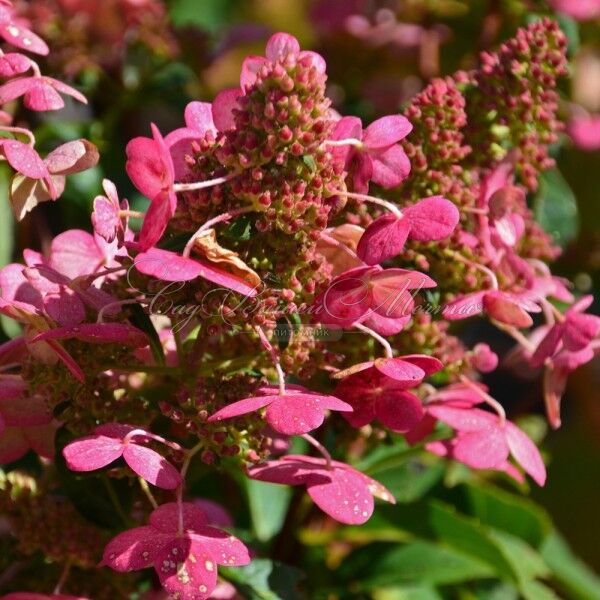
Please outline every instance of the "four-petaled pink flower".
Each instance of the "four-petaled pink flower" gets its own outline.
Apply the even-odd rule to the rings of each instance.
[[[459,212],[454,204],[441,196],[433,196],[424,199],[402,210],[402,216],[390,212],[385,214],[374,221],[367,227],[358,244],[357,251],[358,256],[368,265],[374,265],[396,256],[402,251],[407,239],[419,241],[434,241],[444,239],[452,233],[459,221]]]
[[[60,93],[70,96],[87,105],[86,97],[77,90],[58,80],[47,76],[37,75],[13,79],[0,86],[0,104],[5,104],[22,96],[25,107],[34,111],[49,111],[62,109],[65,105]]]
[[[444,365],[437,359],[427,355],[416,355],[406,355],[398,357],[390,357],[380,358],[356,364],[346,369],[337,372],[332,377],[336,379],[341,379],[373,368],[385,376],[395,380],[396,389],[407,389],[415,387],[421,383],[425,377],[434,373],[442,369]]]
[[[420,399],[412,393],[407,392],[404,384],[383,374],[373,367],[364,371],[349,376],[339,383],[335,391],[336,395],[350,404],[354,410],[343,414],[344,418],[354,427],[361,427],[376,419],[384,425],[394,431],[403,433],[410,430],[420,422],[424,414],[424,410]]]
[[[175,181],[175,172],[172,158],[165,140],[155,125],[151,124],[153,138],[143,137],[136,137],[127,144],[126,151],[127,157],[126,170],[131,180],[137,189],[151,201],[149,208],[144,219],[139,238],[140,248],[145,250],[155,245],[161,238],[170,219],[174,215],[177,205],[177,197],[173,188]]]
[[[494,469],[506,471],[510,455],[541,487],[545,483],[546,469],[537,447],[523,431],[510,421],[502,421],[498,415],[473,407],[459,407],[442,403],[438,403],[427,407],[427,413],[456,431],[455,437],[449,440],[427,444],[425,448],[437,454],[448,456],[476,469]]]
[[[175,467],[154,450],[143,445],[142,443],[157,439],[155,435],[133,426],[117,423],[109,423],[95,427],[93,435],[87,436],[70,443],[62,451],[69,468],[74,471],[83,472],[91,471],[105,467],[121,457],[136,474],[156,486],[165,489],[174,489],[181,484],[181,477]]]
[[[348,144],[332,148],[333,157],[343,164],[345,169],[352,177],[353,189],[357,192],[365,194],[368,190],[369,180],[385,188],[392,188],[400,184],[410,174],[410,162],[404,151],[398,143],[412,131],[412,125],[403,115],[389,115],[376,120],[363,131],[361,120],[357,117],[342,117],[337,123],[331,137],[333,141],[349,140]]]
[[[316,311],[316,318],[325,325],[345,327],[362,322],[375,315],[388,319],[410,319],[414,305],[412,290],[435,287],[436,283],[428,276],[419,272],[397,268],[383,269],[377,265],[356,267],[335,278],[327,288],[315,301],[321,310]]]
[[[345,411],[352,411],[352,407],[348,404],[333,396],[316,393],[297,386],[287,388],[284,394],[280,395],[277,387],[263,387],[258,390],[259,395],[241,400],[228,405],[215,413],[209,418],[209,422],[216,422],[249,413],[267,407],[265,418],[268,424],[277,432],[288,435],[300,435],[311,431],[317,428],[323,423],[326,410]]]
[[[550,328],[545,336],[541,341],[532,356],[530,362],[534,367],[541,366],[547,358],[553,356],[560,344],[569,352],[578,352],[587,348],[600,332],[600,317],[583,313],[593,303],[593,296],[588,295],[583,297],[571,306],[565,313],[562,321],[556,323]]]
[[[502,323],[522,328],[530,327],[533,323],[533,318],[527,313],[537,313],[542,311],[535,301],[535,294],[521,293],[513,293],[496,290],[484,290],[463,295],[457,299],[445,305],[442,314],[446,320],[461,320],[485,312],[490,317]]]
[[[217,583],[217,565],[228,566],[242,566],[251,562],[246,546],[239,540],[225,531],[209,526],[207,516],[197,505],[185,502],[179,507],[177,503],[169,503],[159,506],[150,516],[148,525],[126,531],[116,536],[106,546],[101,564],[120,572],[127,572],[154,567],[164,589],[179,600],[204,600],[210,597]]]
[[[320,509],[334,519],[342,523],[356,525],[365,523],[372,515],[374,508],[374,496],[395,505],[395,497],[380,483],[346,464],[336,461],[327,464],[324,459],[300,455],[289,455],[277,460],[271,461],[249,468],[248,475],[253,479],[273,483],[288,485],[305,485],[310,497]]]

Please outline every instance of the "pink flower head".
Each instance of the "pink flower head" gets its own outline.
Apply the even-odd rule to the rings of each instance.
[[[95,428],[93,435],[87,436],[70,443],[62,451],[69,468],[74,471],[81,472],[91,471],[105,467],[121,457],[137,475],[156,486],[165,489],[176,489],[181,483],[181,476],[172,464],[167,461],[157,452],[142,444],[158,437],[141,429],[128,425],[117,423],[108,423]]]
[[[468,407],[461,408],[440,403],[427,407],[427,413],[456,431],[456,435],[446,446],[451,457],[473,468],[480,469],[496,469],[505,470],[509,455],[541,486],[545,484],[546,474],[545,467],[537,447],[522,430],[509,421],[502,422],[498,416],[478,408]],[[440,449],[434,444],[433,449]]]
[[[600,150],[600,115],[589,115],[585,113],[573,115],[567,124],[567,131],[576,146],[582,150],[589,151],[595,151]]]
[[[35,111],[49,111],[62,109],[65,105],[60,93],[71,96],[80,102],[87,104],[86,98],[77,90],[60,81],[50,77],[37,75],[13,79],[0,86],[0,104],[4,104],[23,96],[24,104],[28,109]]]
[[[361,120],[356,117],[342,117],[337,123],[331,137],[333,141],[348,140],[357,140],[352,144],[335,147],[332,152],[334,158],[343,164],[347,172],[351,173],[354,190],[360,193],[367,193],[369,180],[387,189],[398,186],[410,174],[410,163],[404,151],[398,143],[410,133],[413,127],[403,115],[391,115],[380,118],[363,130]]]
[[[128,530],[116,536],[106,546],[101,564],[119,572],[127,572],[154,567],[163,587],[169,594],[182,600],[205,600],[211,597],[217,583],[217,564],[229,567],[249,564],[250,558],[246,546],[239,540],[225,531],[209,526],[207,516],[199,507],[191,503],[182,503],[181,508],[175,503],[168,503],[160,506],[151,513],[148,525]]]
[[[218,132],[213,122],[212,107],[210,103],[204,102],[193,101],[186,106],[184,114],[185,122],[185,127],[174,130],[166,136],[164,141],[169,149],[174,167],[175,179],[182,180],[189,172],[189,166],[185,157],[192,154],[191,142],[204,137],[209,132],[214,135]]]
[[[374,367],[347,377],[338,384],[335,393],[352,406],[353,412],[344,413],[344,417],[353,427],[361,427],[376,419],[393,431],[404,433],[410,430],[420,422],[424,414],[422,403],[418,397],[407,391],[404,384],[384,375]]]
[[[553,356],[560,344],[569,352],[578,352],[587,348],[600,332],[600,317],[583,313],[593,303],[593,296],[588,295],[583,297],[569,308],[565,313],[562,321],[554,324],[541,341],[532,356],[530,362],[533,367],[541,366],[547,358]]]
[[[221,91],[215,98],[212,104],[212,115],[216,128],[220,131],[226,131],[235,128],[234,110],[239,108],[238,100],[256,81],[258,73],[262,67],[277,62],[282,62],[288,57],[292,57],[298,62],[302,62],[305,66],[314,68],[319,75],[325,75],[326,65],[324,59],[317,53],[310,51],[302,51],[296,38],[286,33],[276,33],[268,41],[266,47],[266,57],[256,56],[248,56],[243,63],[240,76],[240,88],[232,88]]]
[[[136,268],[139,272],[163,281],[176,282],[190,281],[200,277],[220,286],[230,289],[246,296],[252,297],[257,294],[257,288],[241,277],[222,268],[217,263],[213,264],[206,259],[185,257],[173,252],[156,248],[151,248],[145,252],[138,254],[134,262]]]
[[[335,278],[328,288],[315,300],[322,308],[317,314],[319,321],[327,325],[346,327],[356,322],[362,322],[374,313],[388,319],[410,318],[414,304],[411,290],[434,287],[436,283],[426,275],[419,272],[396,268],[384,269],[378,266],[362,266],[350,270]]]
[[[317,428],[324,422],[325,410],[352,411],[352,407],[348,404],[333,396],[319,394],[302,389],[289,389],[281,396],[276,387],[263,387],[258,390],[259,395],[235,402],[219,410],[209,418],[209,422],[216,422],[249,413],[267,407],[265,414],[266,421],[275,431],[287,435],[300,435],[311,431]]]
[[[289,455],[280,459],[255,466],[248,470],[249,477],[256,480],[287,485],[305,485],[309,496],[321,510],[339,522],[352,525],[364,524],[374,512],[374,496],[395,505],[395,500],[391,493],[381,484],[344,463],[333,461],[328,465],[323,459],[300,455]]]
[[[371,223],[362,236],[357,248],[357,254],[367,265],[374,265],[396,256],[401,252],[407,239],[421,241],[434,241],[444,239],[452,233],[459,221],[459,211],[453,203],[440,196],[432,196],[402,210],[401,218],[393,213],[387,213]]]
[[[25,27],[15,19],[13,6],[9,3],[0,4],[0,36],[8,43],[21,49],[41,55],[48,55],[49,49],[45,42],[38,36]]]
[[[534,301],[531,294],[518,294],[495,290],[484,290],[465,295],[447,304],[444,308],[442,314],[446,320],[461,320],[485,312],[490,317],[500,322],[522,328],[528,328],[533,324],[533,320],[528,313],[542,311]]]
[[[143,222],[139,240],[142,249],[145,250],[155,245],[161,238],[170,219],[174,215],[177,204],[177,198],[173,188],[175,181],[175,172],[172,158],[166,143],[156,126],[151,124],[153,138],[141,137],[135,138],[128,143],[126,149],[127,158],[126,170],[135,187],[144,195],[150,199],[151,203]]]
[[[567,15],[579,21],[583,21],[593,19],[600,17],[600,0],[549,0],[549,3],[554,10]]]
[[[408,389],[420,385],[424,378],[442,369],[443,365],[439,360],[431,356],[414,354],[390,358],[379,358],[361,363],[356,364],[342,371],[336,373],[332,376],[337,379],[341,379],[373,368],[388,378],[395,380],[395,389]]]

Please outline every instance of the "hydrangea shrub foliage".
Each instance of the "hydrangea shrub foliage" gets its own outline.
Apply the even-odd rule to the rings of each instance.
[[[431,81],[400,111],[364,124],[357,116],[338,114],[327,96],[327,62],[284,32],[270,37],[263,55],[245,58],[237,87],[221,91],[213,102],[191,101],[174,132],[161,131],[153,122],[124,148],[127,177],[149,202],[146,212],[133,211],[112,180],[103,180],[104,193],[94,199],[88,230],[71,229],[57,235],[43,251],[26,249],[22,261],[0,269],[0,313],[18,323],[21,333],[0,347],[0,508],[12,539],[2,549],[0,585],[8,584],[6,600],[53,598],[174,598],[417,598],[478,597],[504,589],[531,600],[554,597],[555,588],[585,599],[588,572],[566,573],[560,556],[570,556],[544,512],[518,495],[547,481],[545,460],[527,427],[514,422],[480,379],[497,368],[498,356],[483,339],[468,345],[456,336],[464,320],[483,318],[513,342],[512,360],[544,372],[542,402],[552,429],[561,426],[560,402],[569,374],[597,353],[600,318],[587,312],[592,296],[574,297],[568,282],[551,274],[559,249],[534,218],[526,196],[537,189],[540,173],[554,166],[549,149],[559,133],[557,82],[567,74],[567,40],[555,21],[545,18],[521,29],[494,52],[483,52],[476,68]],[[99,151],[85,139],[68,142],[41,157],[32,131],[12,123],[14,102],[41,113],[63,109],[65,96],[86,103],[80,91],[42,73],[31,54],[47,55],[48,47],[15,16],[9,0],[0,1],[0,35],[15,48],[0,55],[1,155],[12,171],[9,202],[20,220],[42,203],[59,201],[67,178],[98,163]],[[389,587],[407,595],[384,595]]]

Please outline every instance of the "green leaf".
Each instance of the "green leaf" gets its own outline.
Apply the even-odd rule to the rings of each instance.
[[[447,548],[433,542],[417,541],[410,544],[401,546],[388,544],[389,550],[376,556],[376,560],[367,561],[365,573],[361,575],[359,584],[361,588],[366,590],[376,587],[385,587],[404,582],[415,582],[442,585],[453,584],[487,578],[493,575],[493,570],[483,562],[451,548]],[[373,556],[368,545],[362,551],[368,556]]]
[[[559,533],[555,532],[546,538],[540,550],[541,555],[553,573],[553,577],[564,590],[573,598],[579,600],[600,600],[600,577],[574,555],[566,542]]]
[[[137,304],[133,304],[127,306],[127,311],[129,314],[129,318],[132,324],[144,332],[150,340],[150,347],[154,358],[158,365],[165,365],[165,359],[163,347],[158,334],[148,315],[146,313],[141,305]]]
[[[290,487],[262,482],[246,478],[244,482],[246,489],[253,529],[256,536],[260,541],[267,541],[279,532],[283,524],[291,497],[292,491]]]
[[[249,565],[243,567],[229,568],[219,568],[219,575],[233,583],[246,600],[301,600],[302,597],[297,590],[297,585],[304,577],[303,573],[296,568],[266,559],[253,559]]]
[[[248,241],[252,236],[254,232],[254,219],[249,215],[241,215],[228,225],[223,231],[224,237],[238,241]]]
[[[211,32],[216,32],[222,27],[231,23],[234,11],[236,7],[236,1],[232,0],[171,0],[169,11],[173,24],[177,27],[196,26]]]
[[[430,524],[434,531],[441,540],[452,547],[476,558],[493,567],[499,578],[511,581],[518,581],[519,577],[512,564],[507,558],[488,528],[476,520],[457,513],[455,509],[438,501],[433,501],[430,508]]]
[[[500,531],[491,531],[490,534],[492,538],[503,551],[504,555],[511,564],[518,577],[522,584],[528,581],[549,576],[550,570],[543,560],[539,553],[521,539],[506,532]]]
[[[414,586],[406,586],[390,588],[377,589],[372,592],[372,596],[373,600],[443,600],[443,598],[433,586],[425,585],[416,585]]]
[[[470,483],[466,488],[467,497],[472,513],[487,525],[511,533],[537,548],[552,530],[552,524],[549,517],[545,511],[530,500],[505,491],[499,488]]]
[[[8,198],[9,170],[4,164],[0,171],[0,268],[11,262],[14,248],[14,219],[12,210]],[[4,315],[0,315],[0,325],[5,334],[10,338],[14,338],[21,333],[21,329],[18,323]]]
[[[541,174],[539,182],[539,189],[534,199],[534,211],[536,219],[547,233],[552,235],[559,245],[564,246],[577,235],[580,226],[576,200],[575,196],[567,182],[558,170],[554,169]]]
[[[519,589],[524,600],[561,600],[560,598],[552,589],[537,581],[529,581],[521,585]]]

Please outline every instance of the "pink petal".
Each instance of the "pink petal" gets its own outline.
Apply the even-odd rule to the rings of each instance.
[[[0,268],[0,294],[3,300],[9,302],[16,301],[30,306],[32,311],[36,309],[43,309],[42,295],[40,293],[25,276],[23,265],[12,263]]]
[[[7,140],[2,142],[1,147],[10,165],[18,172],[30,178],[35,179],[49,178],[50,175],[46,165],[34,148],[29,145],[17,140]]]
[[[140,245],[143,250],[147,250],[156,244],[161,238],[165,231],[170,220],[175,213],[177,202],[177,198],[174,192],[168,191],[161,191],[155,196],[154,196],[145,215],[139,237]]]
[[[73,376],[83,384],[85,381],[85,375],[77,363],[69,353],[64,349],[60,343],[54,340],[48,339],[46,342]]]
[[[227,510],[221,505],[214,501],[202,498],[198,498],[193,501],[194,505],[200,508],[206,516],[207,522],[209,525],[228,528],[232,528],[234,525],[233,519]]]
[[[372,181],[384,188],[389,189],[397,186],[409,176],[411,167],[410,162],[403,149],[398,145],[394,145],[383,152],[379,152],[376,154],[371,153],[372,167]]]
[[[553,356],[557,349],[563,335],[564,329],[564,324],[556,324],[550,328],[547,333],[538,345],[535,351],[532,355],[530,361],[531,366],[535,368],[541,366],[547,358]]]
[[[0,26],[0,36],[10,44],[21,49],[41,55],[46,55],[50,52],[47,44],[37,35],[28,29],[17,24],[11,19],[7,22],[3,22]]]
[[[404,433],[416,427],[424,415],[424,410],[421,402],[419,398],[413,394],[406,392],[401,392],[389,393],[384,391],[381,396],[377,398],[376,402],[375,411],[378,420],[393,431]]]
[[[309,59],[312,67],[314,67],[318,73],[323,74],[326,72],[326,62],[324,58],[319,54],[315,52],[311,51],[301,51],[299,54],[299,59],[302,60]]]
[[[47,155],[44,161],[48,167],[48,171],[54,175],[67,175],[81,172],[94,166],[98,163],[99,155],[97,147],[86,139],[78,139],[63,144],[54,149],[51,153]]]
[[[361,475],[353,470],[336,469],[327,472],[332,480],[328,482],[307,484],[307,492],[318,507],[334,519],[342,523],[353,525],[357,525],[365,523],[371,517],[374,507],[373,497]]]
[[[132,443],[127,443],[123,451],[123,457],[127,463],[135,473],[150,483],[158,487],[165,489],[175,489],[181,484],[181,477],[177,469],[163,457],[155,451],[149,448]]]
[[[192,545],[192,551],[199,545],[209,551],[217,564],[225,566],[242,566],[250,563],[250,558],[247,547],[239,540],[225,531],[208,526],[201,526],[195,528],[189,535]]]
[[[154,527],[144,526],[127,530],[119,534],[110,541],[105,548],[101,565],[109,567],[118,572],[126,572],[143,569],[151,566],[162,549],[172,540],[172,536],[159,533]]]
[[[72,279],[95,272],[104,262],[104,258],[94,240],[93,236],[86,231],[74,229],[63,232],[53,239],[51,246],[49,266],[65,276]]]
[[[398,255],[403,249],[411,227],[409,220],[405,218],[399,218],[395,215],[391,213],[387,213],[374,221],[367,227],[358,244],[357,249],[358,256],[368,265],[375,265]]]
[[[29,449],[29,444],[22,432],[21,428],[12,428],[10,427],[3,430],[0,434],[0,464],[7,464],[17,460],[26,454]]]
[[[91,216],[94,231],[109,243],[113,241],[116,237],[121,225],[119,214],[119,205],[115,206],[111,201],[103,196],[99,196],[95,198],[93,205],[93,212]]]
[[[134,426],[122,423],[110,422],[112,423],[105,423],[94,428],[94,433],[104,436],[113,438],[121,440],[131,432],[138,428],[134,427]]]
[[[31,62],[29,58],[22,54],[18,53],[6,53],[0,57],[0,76],[5,77],[13,77],[27,71],[31,66]]]
[[[360,267],[351,271],[356,275],[343,275],[334,280],[319,298],[322,308],[318,318],[322,323],[341,326],[350,325],[363,317],[370,311],[371,297],[368,286],[368,280],[364,278],[364,270]]]
[[[434,417],[456,430],[462,432],[468,432],[487,431],[498,428],[499,421],[498,417],[488,412],[479,409],[471,408],[457,408],[452,406],[440,405],[432,405],[427,407],[427,412]]]
[[[43,77],[44,81],[46,82],[59,92],[63,94],[68,95],[74,98],[83,104],[87,104],[87,100],[84,95],[74,88],[70,86],[59,80],[49,77]]]
[[[154,566],[163,587],[171,596],[185,600],[204,600],[209,599],[216,585],[217,579],[217,569],[212,554],[199,544],[193,544],[193,552],[191,547],[192,543],[189,538],[178,539],[174,537],[157,555],[154,562]]]
[[[445,305],[442,312],[443,317],[448,320],[458,320],[470,317],[481,313],[483,309],[483,298],[486,293],[487,292],[484,291],[480,292],[476,292],[464,295],[453,301]]]
[[[541,486],[545,485],[546,475],[546,469],[538,449],[536,446],[522,430],[512,423],[507,422],[506,427],[506,437],[511,454],[519,465]]]
[[[258,396],[244,399],[230,404],[221,409],[209,417],[208,422],[215,422],[254,412],[268,405],[274,401],[276,397],[271,395],[267,396]]]
[[[245,90],[255,84],[258,72],[262,66],[268,63],[267,58],[252,55],[245,58],[242,65],[240,76],[240,87]]]
[[[64,102],[62,98],[55,88],[44,79],[46,78],[34,77],[31,85],[24,95],[23,100],[25,106],[29,109],[35,111],[44,112],[48,111],[59,110],[64,107]]]
[[[374,312],[370,314],[368,318],[363,321],[364,325],[365,325],[381,335],[386,336],[390,336],[395,335],[402,331],[407,324],[411,319],[411,313],[415,306],[408,302],[407,309],[407,313],[405,316],[397,318],[389,318]]]
[[[123,445],[120,440],[99,435],[95,435],[79,439],[67,445],[63,450],[63,454],[69,468],[74,471],[82,472],[91,471],[105,467],[123,455]]]
[[[411,240],[422,241],[434,241],[443,239],[447,237],[453,232],[459,221],[459,212],[455,205],[450,201],[440,196],[434,196],[426,198],[403,210],[404,215],[410,222],[412,226],[409,236]]]
[[[565,348],[570,351],[576,352],[583,349],[589,345],[600,332],[600,318],[594,315],[573,313],[569,315],[564,324],[563,343]]]
[[[309,432],[317,428],[323,423],[325,415],[323,408],[319,406],[315,398],[309,395],[290,395],[275,398],[266,411],[266,419],[270,426],[276,431],[285,435],[301,435]]]
[[[11,427],[27,427],[45,425],[52,421],[52,417],[49,411],[45,400],[40,396],[27,396],[11,399],[4,399],[0,400],[0,415],[3,420],[5,425]],[[7,383],[3,381],[3,386]]]
[[[76,293],[72,290],[65,288],[59,292],[46,294],[44,301],[44,308],[46,313],[61,326],[69,326],[76,325],[84,321],[86,317],[85,305]]]
[[[430,375],[443,369],[443,365],[441,361],[434,357],[422,354],[415,354],[413,355],[405,355],[401,357],[404,361],[409,362],[423,370],[426,375]]]
[[[202,135],[209,131],[216,133],[216,129],[212,117],[212,105],[208,102],[192,101],[186,105],[184,113],[185,122],[187,127],[193,129]]]
[[[362,134],[362,121],[357,117],[350,116],[348,117],[343,117],[337,121],[330,138],[335,141],[341,140],[352,139],[361,140]],[[351,163],[350,159],[357,153],[354,147],[349,145],[333,146],[328,148],[332,155],[334,160],[339,162],[344,165],[345,170],[349,170]],[[366,181],[370,179],[370,171]]]
[[[0,86],[0,104],[5,104],[25,94],[35,83],[35,79],[31,77],[20,77],[22,78],[13,79]]]
[[[397,381],[402,383],[405,388],[413,387],[420,384],[425,376],[425,372],[419,367],[411,363],[398,358],[389,358],[385,359],[378,359],[373,362],[376,369],[385,375]]]
[[[146,275],[151,276],[164,281],[177,282],[188,281],[199,277],[201,272],[202,268],[199,262],[190,258],[185,258],[173,252],[156,248],[151,248],[145,252],[138,254],[134,263],[137,270]]]
[[[149,198],[154,198],[163,189],[164,167],[158,148],[154,139],[146,137],[137,137],[128,142],[126,149],[127,158],[126,169],[128,175],[135,186],[140,192]]]
[[[289,34],[280,32],[275,34],[268,40],[265,53],[267,58],[272,61],[280,60],[284,58],[289,54],[297,55],[300,51],[300,47],[297,39],[293,36]]]
[[[214,99],[212,105],[212,114],[214,123],[218,131],[226,131],[235,128],[235,121],[234,110],[240,110],[238,100],[243,94],[242,90],[238,88],[232,88],[221,91]]]
[[[130,325],[123,323],[85,323],[68,327],[60,327],[43,332],[33,338],[33,342],[52,340],[70,339],[74,338],[85,342],[102,344],[105,343],[114,343],[127,345],[133,347],[142,347],[148,345],[148,340],[145,334],[140,330]]]
[[[161,505],[151,513],[149,521],[150,525],[161,532],[177,534],[179,526],[179,508],[177,502],[169,502]],[[185,531],[195,530],[202,527],[207,524],[207,516],[201,508],[190,502],[182,502],[183,530]]]
[[[479,469],[492,469],[497,468],[504,464],[508,458],[509,450],[504,431],[498,427],[494,427],[484,431],[475,431],[466,433],[462,433],[457,437],[453,452],[453,457],[457,460],[471,467]]]
[[[483,300],[484,307],[489,316],[501,322],[521,328],[528,328],[533,324],[533,320],[529,314],[515,301],[509,298],[504,294],[500,292],[491,292],[484,295]]]
[[[387,148],[401,140],[411,132],[412,126],[408,120],[402,115],[390,115],[378,119],[368,126],[363,135],[363,143],[370,149],[382,149]]]

